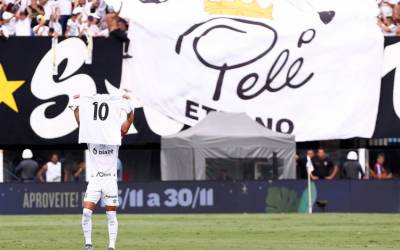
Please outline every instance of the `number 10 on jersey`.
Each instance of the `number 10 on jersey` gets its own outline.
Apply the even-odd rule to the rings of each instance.
[[[98,118],[102,121],[106,120],[109,114],[109,107],[107,103],[101,103],[100,106],[98,102],[93,102],[94,110],[93,120],[98,120]]]

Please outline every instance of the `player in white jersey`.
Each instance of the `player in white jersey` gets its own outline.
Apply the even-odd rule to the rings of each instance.
[[[90,172],[87,172],[88,178],[88,184],[84,200],[83,207],[82,226],[85,239],[85,250],[93,250],[91,235],[92,229],[92,214],[98,201],[102,199],[106,206],[105,206],[108,221],[109,243],[109,250],[115,250],[115,245],[117,237],[118,227],[118,222],[116,216],[116,211],[119,204],[118,197],[117,174],[117,166],[119,145],[104,144],[88,143],[89,156],[86,163],[91,165]],[[83,101],[75,107],[74,112],[76,120],[81,127],[88,126],[82,122],[91,123],[92,128],[89,128],[87,133],[82,136],[80,130],[80,141],[88,140],[92,142],[97,140],[96,135],[90,135],[96,124],[97,120],[105,121],[110,118],[115,121],[108,121],[112,124],[106,124],[102,131],[97,131],[97,137],[101,137],[103,132],[105,134],[115,134],[115,123],[118,123],[118,128],[119,144],[121,136],[126,135],[133,121],[133,111],[123,103],[119,104],[112,99],[105,97],[104,102],[99,103],[93,102],[92,108],[96,114],[90,117],[90,120],[84,120],[89,118],[80,116],[87,113],[81,113],[79,105],[82,105],[81,112],[85,107]],[[127,119],[121,123],[119,117],[112,113],[118,112],[119,108],[127,113]],[[101,108],[103,103],[107,103],[107,108]],[[74,96],[75,100],[80,96]],[[110,138],[102,138],[106,141]],[[91,105],[86,105],[87,109]],[[88,139],[82,137],[90,137]],[[111,107],[113,105],[117,106]]]

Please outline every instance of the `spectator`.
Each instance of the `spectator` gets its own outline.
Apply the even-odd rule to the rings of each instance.
[[[127,21],[121,18],[119,18],[118,13],[114,12],[110,12],[107,16],[107,23],[109,31],[109,36],[114,38],[123,43],[124,47],[123,53],[123,58],[126,59],[132,58],[132,56],[128,54],[129,49],[130,41],[127,34],[128,25]]]
[[[51,35],[49,33],[49,36],[57,36],[55,37],[62,36],[63,32],[62,26],[59,20],[60,18],[59,11],[55,11],[52,15],[50,19],[49,25],[49,29],[51,29],[53,30],[53,34]]]
[[[2,17],[3,21],[3,25],[6,30],[7,33],[8,31],[9,36],[11,36],[15,35],[15,25],[16,23],[14,15],[10,12],[6,11],[7,12],[3,12]]]
[[[80,181],[82,172],[84,172],[84,165],[83,161],[79,158],[77,158],[75,154],[67,153],[64,158],[62,162],[63,168],[63,175],[64,173],[63,180],[65,182],[76,182]]]
[[[306,167],[307,162],[307,158],[313,159],[315,157],[315,153],[314,150],[309,149],[308,151],[307,149],[306,155],[305,157],[298,159],[297,170],[297,172],[298,178],[303,179],[307,179],[307,174],[308,176],[307,169],[307,165]]]
[[[44,0],[38,0],[38,6],[41,6],[41,9],[43,9],[44,13],[45,20],[48,22],[50,19],[50,18],[54,11],[55,6],[56,6],[54,1]],[[33,0],[31,1],[35,1],[37,0]]]
[[[104,34],[100,29],[98,25],[99,23],[100,17],[95,14],[91,14],[88,18],[87,22],[84,23],[81,28],[81,35],[88,35],[93,37],[104,36]]]
[[[74,0],[73,3],[73,13],[75,10],[79,10],[80,18],[79,22],[82,23],[86,21],[88,16],[88,13],[86,13],[86,9],[87,1],[85,0]]]
[[[398,1],[395,1],[397,2],[389,5],[392,7],[393,11],[393,18],[394,22],[398,24],[399,22],[400,24],[400,5]]]
[[[87,3],[85,6],[85,12],[89,17],[91,14],[95,14],[100,17],[104,17],[105,15],[105,5],[102,6],[101,1],[99,0],[92,0],[92,1]]]
[[[399,35],[400,33],[400,26],[398,25],[400,22],[400,7],[399,0],[377,0],[378,6],[379,4],[380,13],[378,17],[378,24],[382,30],[385,36],[392,36]]]
[[[29,0],[20,0],[19,3],[19,10],[23,11],[28,9],[28,7],[31,3],[33,1]]]
[[[38,24],[37,19],[37,18],[39,15],[44,16],[45,14],[45,12],[43,6],[36,4],[38,3],[34,0],[32,0],[31,5],[28,6],[28,7],[30,10],[31,15],[32,19],[32,22],[31,27],[35,27]]]
[[[21,9],[17,11],[16,16],[15,35],[18,36],[31,36],[32,32],[31,31],[31,15],[28,10],[29,9],[21,10]]]
[[[87,2],[86,0],[73,0],[73,9],[77,8],[79,7],[83,9],[83,7],[84,9]]]
[[[371,177],[375,179],[390,179],[392,178],[392,174],[387,171],[387,170],[384,165],[385,165],[385,155],[381,153],[381,154],[378,155],[372,171],[371,172]]]
[[[79,181],[79,176],[81,173],[80,169],[80,165],[77,163],[71,163],[70,162],[63,164],[64,166],[63,175],[64,173],[63,180],[65,182],[75,182]]]
[[[63,34],[68,37],[75,36],[103,36],[108,37],[111,31],[114,37],[124,43],[124,58],[132,58],[128,55],[129,45],[130,41],[126,33],[128,27],[128,23],[125,19],[120,19],[113,6],[107,6],[104,0],[0,0],[0,37],[6,37],[15,35],[18,36],[46,36],[50,34],[55,36],[59,36]],[[44,24],[40,22],[42,16],[46,19]],[[30,22],[30,29],[28,33],[28,26]],[[32,29],[37,28],[35,33]]]
[[[51,160],[42,167],[37,174],[37,176],[40,181],[41,182],[45,182],[43,175],[46,174],[46,182],[61,182],[61,162],[59,161],[59,157],[57,154],[52,154],[51,159]]]
[[[342,170],[342,174],[344,179],[348,179],[355,180],[360,179],[360,174],[363,179],[365,175],[360,163],[358,161],[358,156],[356,152],[354,151],[350,151],[347,155],[347,160],[344,162]]]
[[[83,161],[78,164],[78,168],[76,172],[75,172],[73,176],[75,181],[84,181],[85,179],[85,167],[86,169],[85,161],[84,163]]]
[[[72,15],[68,21],[66,30],[65,35],[67,37],[79,36],[80,34],[80,24],[82,8],[75,8],[73,11]]]
[[[33,152],[29,149],[25,149],[22,154],[22,156],[23,160],[19,163],[15,170],[16,174],[21,176],[24,182],[33,182],[36,174],[36,172],[39,166],[37,162],[33,160],[32,161],[33,156]]]
[[[49,34],[49,28],[46,24],[46,20],[44,16],[40,15],[38,15],[37,18],[37,23],[38,23],[33,29],[33,34],[36,36],[48,36]]]
[[[314,167],[314,171],[311,174],[311,178],[314,180],[324,179],[327,180],[332,180],[336,175],[338,171],[338,168],[333,162],[327,155],[324,149],[319,149],[316,157],[313,158],[312,161]]]
[[[397,27],[394,22],[392,16],[390,15],[391,16],[382,17],[378,22],[385,36],[396,36],[398,31],[397,32]]]
[[[72,0],[58,0],[58,7],[60,11],[59,15],[60,13],[59,21],[62,27],[63,32],[62,33],[64,34],[66,30],[68,20],[72,14]]]
[[[7,39],[9,37],[9,33],[7,29],[4,25],[4,19],[3,21],[2,17],[0,17],[0,38],[5,39]]]

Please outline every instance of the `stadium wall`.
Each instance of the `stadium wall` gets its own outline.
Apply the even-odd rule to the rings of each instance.
[[[4,180],[4,167],[3,154],[3,150],[0,150],[0,182],[1,184]]]
[[[222,182],[163,182],[141,183],[121,183],[119,192],[120,212],[125,213],[279,213],[284,212],[303,213],[307,212],[307,185],[305,181],[280,181]],[[313,199],[315,212],[343,212],[372,213],[400,213],[400,181],[395,180],[379,181],[370,181],[317,181],[312,186]],[[0,214],[77,214],[81,212],[81,205],[84,194],[85,183],[67,184],[36,184],[22,183],[20,184],[0,184]],[[97,211],[103,211],[102,207]]]

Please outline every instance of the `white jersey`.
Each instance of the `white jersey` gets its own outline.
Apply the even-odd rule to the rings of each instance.
[[[117,170],[118,154],[119,146],[115,145],[93,144],[88,144],[88,148],[89,152],[87,161],[87,165],[89,165],[87,169],[89,173],[87,173],[89,182],[96,180],[117,180]]]
[[[92,96],[82,97],[79,103],[79,115],[80,119],[79,138],[79,143],[97,144],[116,145],[121,145],[121,129],[122,119],[126,120],[126,114],[132,111],[128,101],[120,96],[102,95],[96,95]],[[121,117],[125,115],[125,119]]]
[[[45,165],[47,165],[46,178],[46,182],[61,182],[61,162],[57,162],[55,165],[53,162],[49,162]]]

